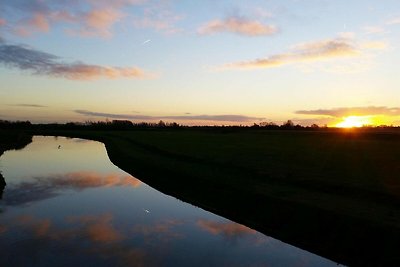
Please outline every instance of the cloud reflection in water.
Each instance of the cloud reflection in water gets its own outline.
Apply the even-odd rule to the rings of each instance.
[[[74,172],[63,174],[58,174],[45,177],[35,177],[29,181],[20,183],[15,185],[11,185],[6,188],[4,196],[4,200],[7,205],[21,205],[54,197],[60,194],[64,190],[70,189],[71,190],[79,191],[91,188],[121,186],[137,188],[143,183],[141,181],[131,176],[117,173],[102,174],[94,172],[83,171],[81,172]]]

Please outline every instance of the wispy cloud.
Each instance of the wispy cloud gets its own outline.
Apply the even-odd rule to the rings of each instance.
[[[53,24],[62,22],[70,24],[66,32],[77,34],[84,36],[93,36],[110,37],[112,34],[112,29],[113,25],[120,21],[127,15],[124,11],[128,6],[143,4],[146,0],[135,0],[99,1],[88,0],[82,1],[69,1],[59,0],[49,1],[34,0],[25,2],[17,1],[8,1],[4,7],[10,10],[9,14],[15,14],[16,19],[11,27],[14,33],[24,36],[30,35],[39,32],[48,32]]]
[[[18,104],[13,104],[9,106],[25,107],[40,108],[45,108],[49,106],[40,105],[36,104],[27,104],[22,103]]]
[[[77,18],[78,23],[80,23],[80,28],[77,32],[73,31],[69,31],[72,33],[77,33],[84,36],[96,36],[109,37],[112,35],[111,30],[112,26],[118,21],[122,19],[123,16],[122,12],[117,9],[113,8],[100,8],[98,9],[93,9],[87,12],[80,17]]]
[[[387,31],[384,27],[378,26],[367,26],[362,29],[368,34],[377,34],[386,33]]]
[[[210,21],[199,27],[198,32],[200,34],[212,34],[224,32],[228,32],[248,36],[262,36],[276,34],[278,30],[277,26],[265,24],[257,20],[252,20],[244,17],[234,16],[225,18],[224,20],[214,20]]]
[[[265,118],[247,116],[243,115],[196,115],[174,116],[148,116],[144,115],[124,114],[117,114],[109,113],[95,112],[84,110],[76,110],[73,112],[83,115],[97,117],[116,119],[141,120],[145,121],[168,120],[184,120],[201,121],[234,122],[247,122],[260,121]]]
[[[73,80],[92,80],[100,78],[112,79],[123,78],[132,78],[136,79],[141,78],[147,78],[151,76],[139,68],[137,67],[115,67],[95,65],[78,62],[68,63],[64,62],[57,56],[22,45],[15,45],[7,44],[4,40],[0,40],[0,63],[8,67],[16,68],[29,71],[33,74],[38,75],[42,75],[54,77],[61,77]]]
[[[48,32],[50,29],[50,23],[48,19],[45,14],[37,13],[32,15],[32,17],[25,19],[20,20],[14,30],[18,35],[23,36],[28,36],[34,33],[39,32],[43,32],[41,33]]]
[[[54,197],[58,195],[61,190],[70,189],[78,191],[91,188],[106,187],[114,187],[118,186],[131,187],[135,188],[141,186],[141,181],[131,176],[114,173],[103,174],[94,172],[74,172],[60,175],[55,174],[48,177],[35,177],[30,181],[21,183],[8,187],[9,196],[6,200],[7,205],[20,205]],[[31,192],[28,194],[23,192]]]
[[[168,243],[176,239],[180,239],[184,237],[183,234],[176,230],[176,227],[182,225],[184,221],[176,220],[163,220],[157,222],[153,224],[139,224],[134,226],[132,230],[135,235],[142,235],[146,243],[154,243],[158,245],[161,243]]]
[[[373,106],[366,107],[344,107],[329,109],[305,110],[300,110],[295,112],[296,114],[311,115],[320,115],[341,118],[339,117],[354,116],[371,116],[375,115],[396,116],[400,116],[400,107]]]
[[[144,8],[141,15],[134,18],[134,26],[138,28],[149,28],[167,34],[173,34],[178,33],[184,30],[175,25],[184,18],[184,15],[176,14],[172,9],[168,1],[161,1],[147,6]]]
[[[87,215],[81,216],[71,217],[67,219],[71,223],[75,223],[81,226],[81,234],[85,236],[93,242],[100,243],[111,243],[120,241],[124,239],[124,236],[117,230],[115,228],[112,223],[113,219],[112,215],[107,213],[100,216]]]
[[[264,58],[260,58],[253,60],[230,63],[224,65],[219,69],[244,69],[267,68],[271,68],[289,64],[306,62],[321,61],[337,58],[345,58],[361,56],[365,50],[376,49],[383,49],[384,42],[379,42],[379,47],[375,41],[373,46],[371,42],[359,44],[349,36],[341,36],[336,38],[299,44],[295,46],[286,53],[272,55]]]
[[[387,25],[393,25],[400,24],[400,15],[399,17],[395,17],[391,19],[386,22]]]
[[[5,19],[1,18],[0,19],[0,27],[6,25],[7,21]]]
[[[240,239],[245,238],[252,241],[257,244],[261,244],[267,242],[268,242],[268,238],[262,235],[260,235],[254,230],[247,227],[243,225],[232,222],[225,222],[208,220],[204,219],[199,219],[196,223],[199,228],[213,235],[217,235],[222,237],[227,240],[234,241]]]

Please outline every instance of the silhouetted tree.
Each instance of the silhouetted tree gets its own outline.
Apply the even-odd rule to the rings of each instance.
[[[281,128],[284,128],[289,129],[294,128],[295,125],[294,124],[292,120],[288,120],[288,121],[281,125]]]
[[[162,128],[166,126],[165,122],[161,120],[160,120],[157,125],[158,127]]]

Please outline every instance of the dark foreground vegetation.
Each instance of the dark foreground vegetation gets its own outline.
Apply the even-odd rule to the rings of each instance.
[[[12,131],[34,135],[54,135],[92,139],[105,143],[110,160],[122,169],[161,191],[251,227],[266,234],[340,263],[356,266],[400,266],[400,130],[392,127],[352,130],[343,130],[313,127],[308,128],[291,126],[286,128],[248,127],[201,127],[189,128],[176,126],[126,127],[109,127],[94,125],[31,125],[15,130],[0,130],[1,143],[6,143],[3,138]]]

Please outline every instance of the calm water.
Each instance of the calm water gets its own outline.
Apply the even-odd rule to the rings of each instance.
[[[0,266],[196,266],[336,266],[335,263],[279,241],[244,226],[218,216],[159,192],[119,169],[110,162],[103,144],[87,140],[47,137],[35,137],[33,142],[21,151],[7,151],[0,159],[0,169],[7,183],[0,204]]]

